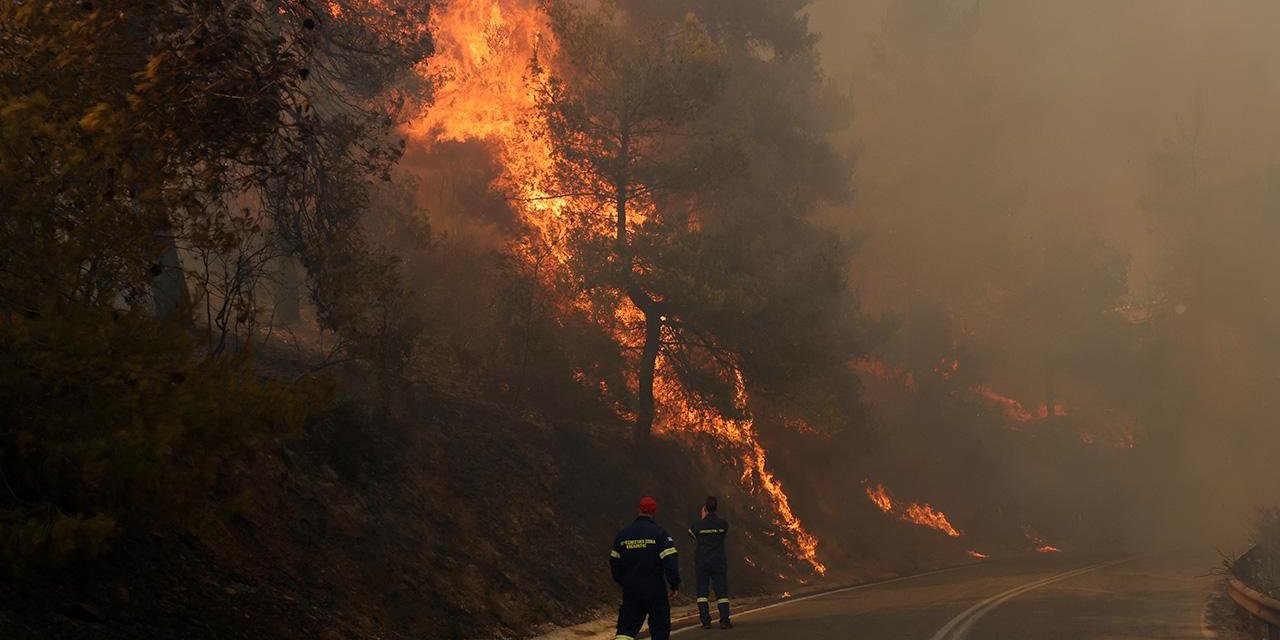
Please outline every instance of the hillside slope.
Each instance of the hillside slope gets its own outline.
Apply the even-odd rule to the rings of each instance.
[[[726,513],[744,533],[735,551],[754,560],[734,574],[737,593],[761,593],[791,567],[758,506],[735,505],[734,488],[712,479],[733,476],[686,455],[677,444],[659,439],[641,445],[630,440],[625,425],[543,424],[482,403],[428,394],[408,413],[412,419],[375,420],[346,404],[313,422],[298,442],[259,442],[252,460],[239,461],[224,478],[209,510],[184,528],[122,539],[105,559],[74,571],[30,575],[0,584],[0,634],[7,638],[424,638],[513,637],[540,624],[577,622],[613,605],[615,594],[606,569],[608,540],[631,518],[637,497],[651,493],[660,503],[659,521],[675,534],[693,518],[702,497],[711,490],[728,496]]]

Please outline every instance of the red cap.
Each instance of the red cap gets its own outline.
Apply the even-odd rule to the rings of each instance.
[[[639,509],[640,513],[650,515],[656,514],[657,508],[657,503],[652,497],[644,496],[639,503]]]

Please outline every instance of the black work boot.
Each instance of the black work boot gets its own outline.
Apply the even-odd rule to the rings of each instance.
[[[731,629],[733,626],[730,620],[730,606],[728,600],[721,600],[718,604],[718,609],[720,625],[720,629]]]
[[[702,629],[712,629],[708,598],[703,597],[699,597],[697,604]]]

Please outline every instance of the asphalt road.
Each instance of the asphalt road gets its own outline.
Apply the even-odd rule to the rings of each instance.
[[[682,640],[711,637],[721,640],[818,640],[837,639],[960,640],[964,639],[1059,640],[1197,639],[1208,637],[1201,623],[1203,605],[1215,579],[1208,574],[1219,563],[1213,552],[1178,552],[1118,558],[1083,558],[1060,554],[1016,560],[989,562],[789,601],[736,616],[734,630],[687,628],[673,632]]]

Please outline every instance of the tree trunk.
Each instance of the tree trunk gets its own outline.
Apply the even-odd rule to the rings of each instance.
[[[184,308],[189,303],[189,293],[175,236],[171,230],[157,230],[153,235],[153,243],[161,250],[153,269],[151,287],[153,311],[157,317],[164,319]]]
[[[654,394],[654,382],[657,357],[659,353],[662,321],[658,313],[651,311],[645,311],[645,340],[638,375],[639,383],[634,431],[637,440],[647,440],[651,434],[655,411]]]
[[[1051,425],[1055,418],[1056,411],[1055,384],[1055,374],[1053,365],[1051,362],[1046,365],[1045,390],[1046,422]]]
[[[281,326],[289,326],[299,323],[301,316],[301,296],[302,280],[301,267],[293,256],[281,256],[277,261],[279,266],[278,277],[278,282],[275,292],[275,304],[273,318],[274,323]]]

